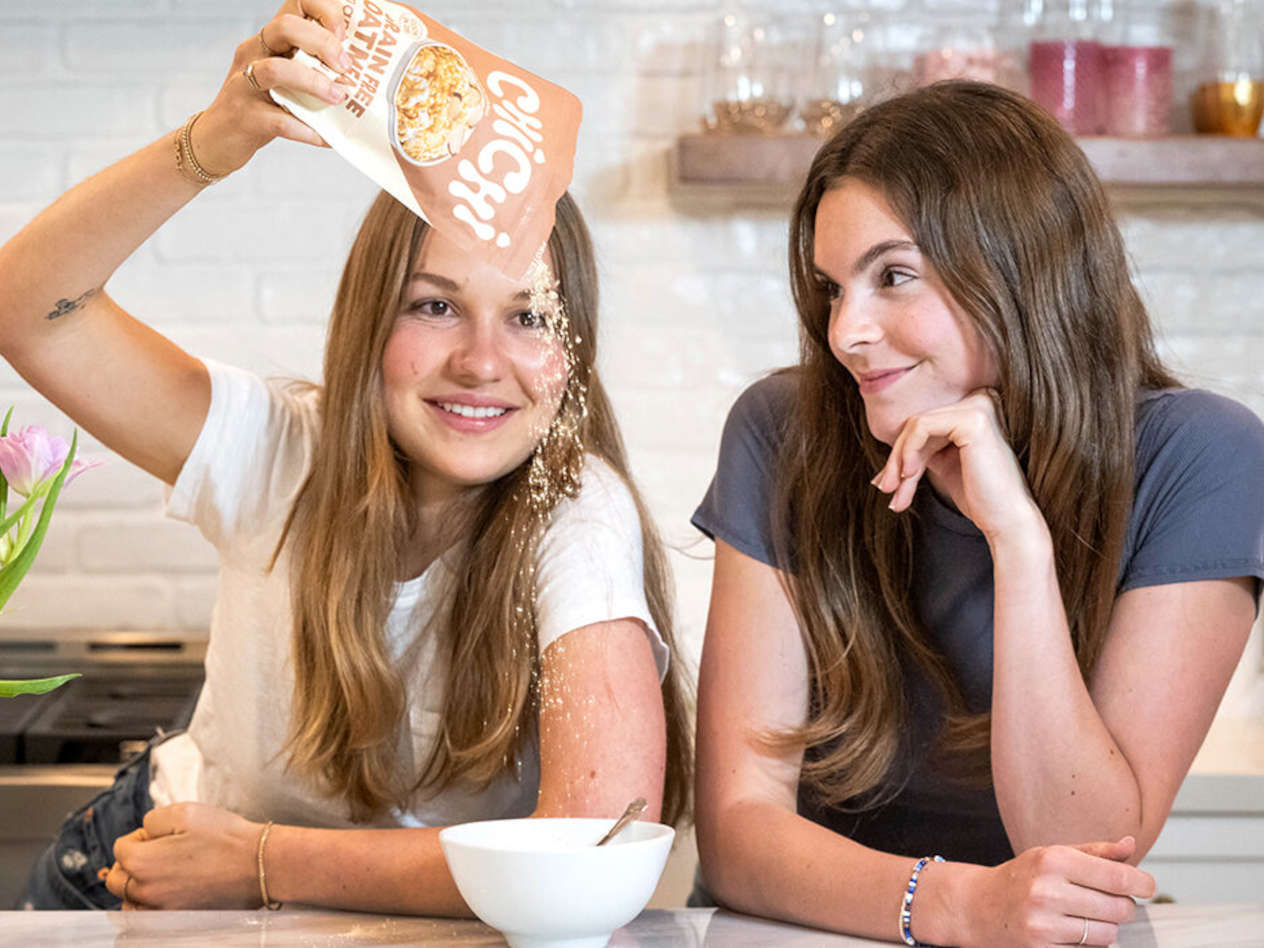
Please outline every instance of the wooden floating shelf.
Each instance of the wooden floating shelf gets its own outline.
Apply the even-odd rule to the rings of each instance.
[[[1205,135],[1191,135],[1149,139],[1086,137],[1077,140],[1103,181],[1108,186],[1129,188],[1194,187],[1264,188],[1264,139]],[[729,187],[737,190],[798,187],[823,140],[811,134],[739,135],[694,133],[682,135],[677,141],[675,160],[675,181],[682,186]]]

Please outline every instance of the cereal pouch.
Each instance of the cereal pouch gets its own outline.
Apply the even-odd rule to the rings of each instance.
[[[348,0],[342,8],[349,24],[343,46],[355,66],[347,73],[357,87],[341,105],[331,105],[302,94],[273,89],[272,98],[318,132],[333,149],[448,237],[515,278],[523,275],[552,230],[556,203],[570,182],[581,110],[580,101],[569,92],[491,54],[410,7],[390,0]],[[294,58],[334,78],[337,74],[300,50]]]

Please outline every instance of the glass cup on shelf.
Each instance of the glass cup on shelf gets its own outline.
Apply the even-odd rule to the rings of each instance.
[[[1101,105],[1102,126],[1105,134],[1126,137],[1156,137],[1170,134],[1172,126],[1173,68],[1173,40],[1163,9],[1143,0],[1121,3],[1115,0],[1110,21],[1103,21],[1103,95]]]
[[[795,57],[794,45],[779,21],[735,11],[724,14],[720,22],[718,49],[709,83],[708,107],[702,123],[706,131],[721,133],[768,134],[778,132],[786,126],[794,107]]]
[[[1221,0],[1215,11],[1215,26],[1210,35],[1201,70],[1203,81],[1197,85],[1192,96],[1194,128],[1200,133],[1221,134],[1251,138],[1258,134],[1264,110],[1264,5],[1256,0]]]
[[[1003,40],[1004,34],[1001,30],[971,29],[958,24],[945,24],[926,30],[918,52],[913,59],[914,82],[919,86],[950,79],[967,79],[1015,88],[1022,85],[1017,57]]]
[[[868,102],[868,60],[874,46],[874,31],[868,13],[838,14],[830,12],[820,16],[816,23],[815,52],[799,114],[806,131],[823,136],[830,135],[860,112]]]
[[[1028,0],[1029,16],[1032,22],[1032,37],[1029,48],[1030,96],[1050,112],[1073,135],[1096,135],[1104,129],[1102,111],[1105,69],[1102,44],[1098,41],[1102,4],[1088,0]]]

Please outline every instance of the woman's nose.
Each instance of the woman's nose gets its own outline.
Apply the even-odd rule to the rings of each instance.
[[[845,295],[832,303],[829,324],[829,339],[832,350],[837,354],[853,352],[858,347],[878,341],[882,334],[881,326],[873,314],[871,306],[851,295]]]
[[[495,381],[503,374],[505,362],[504,341],[492,321],[470,319],[464,323],[449,360],[454,373],[460,381],[473,384]]]

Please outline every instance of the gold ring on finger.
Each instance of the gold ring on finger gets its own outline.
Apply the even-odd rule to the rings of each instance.
[[[258,40],[266,56],[280,56],[280,51],[273,49],[266,41],[264,37],[263,28],[261,28],[258,34]]]
[[[247,80],[254,89],[262,94],[265,91],[257,79],[254,73],[254,62],[249,62],[243,69],[242,73]]]
[[[131,882],[133,881],[133,877],[129,874],[128,874],[123,887],[123,900],[125,904],[131,901],[128,890]]]

